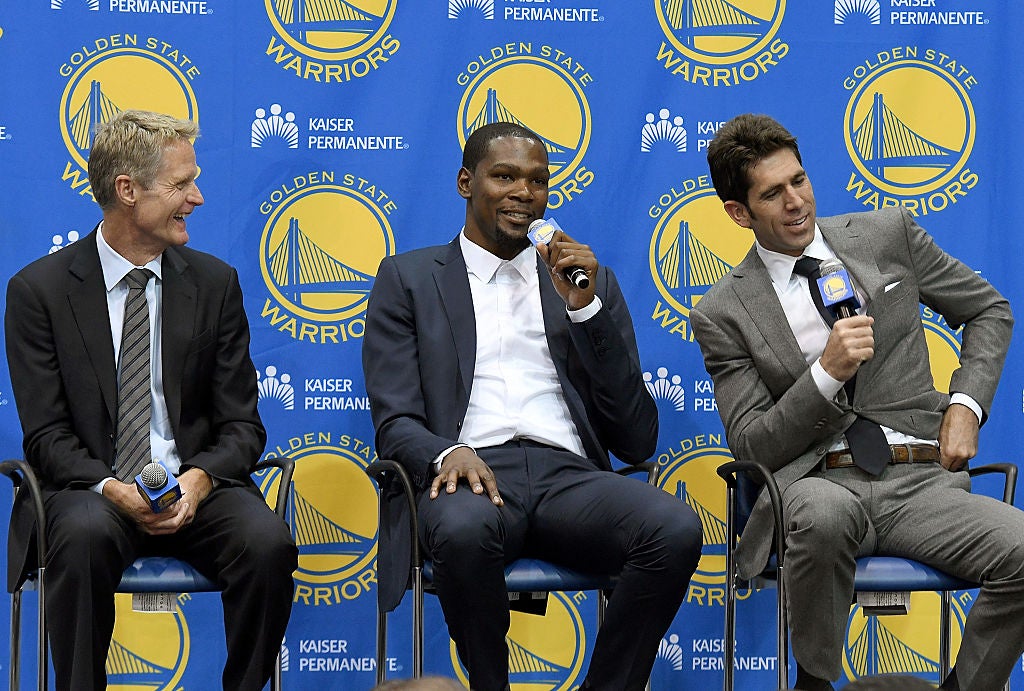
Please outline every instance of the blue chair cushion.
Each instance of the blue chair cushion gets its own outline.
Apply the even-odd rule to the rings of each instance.
[[[584,573],[545,561],[531,558],[521,558],[510,563],[505,569],[506,587],[508,592],[540,592],[594,590],[608,590],[613,588],[618,580],[616,576]],[[426,582],[433,582],[433,563],[429,560],[425,560],[423,574]]]
[[[978,588],[979,584],[953,577],[939,570],[911,559],[887,556],[870,556],[857,559],[856,577],[856,591],[899,591],[962,590]]]
[[[170,557],[148,556],[138,558],[124,573],[116,591],[121,593],[166,592],[180,593],[187,592],[213,592],[222,590],[215,582],[208,579],[186,562]]]

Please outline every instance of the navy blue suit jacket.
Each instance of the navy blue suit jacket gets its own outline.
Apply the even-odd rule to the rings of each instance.
[[[381,263],[369,301],[363,348],[363,364],[374,426],[377,456],[402,463],[419,492],[428,487],[433,475],[430,464],[442,451],[457,443],[473,383],[476,348],[476,324],[466,265],[457,238],[447,245],[426,248],[387,258]],[[604,307],[588,321],[574,325],[567,317],[565,303],[555,290],[538,255],[539,281],[546,337],[567,405],[588,457],[594,461],[596,469],[611,470],[609,452],[627,463],[643,462],[653,454],[657,441],[658,422],[656,405],[644,386],[631,318],[613,273],[606,267],[599,267],[595,287]],[[382,501],[378,557],[378,599],[385,612],[395,608],[407,589],[410,568],[407,506],[396,488],[384,487]]]

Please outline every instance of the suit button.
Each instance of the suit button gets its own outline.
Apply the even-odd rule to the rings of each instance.
[[[821,446],[817,447],[815,451],[817,455],[824,455],[827,449],[825,447]]]

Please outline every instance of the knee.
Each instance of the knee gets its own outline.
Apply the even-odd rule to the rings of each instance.
[[[792,544],[803,541],[814,545],[815,552],[823,559],[831,559],[832,555],[859,543],[864,527],[858,513],[841,502],[817,502],[810,500],[802,500],[793,503],[786,507],[787,540]]]
[[[474,555],[503,551],[500,533],[497,525],[486,521],[472,521],[446,520],[429,532],[428,549],[436,560],[443,560],[446,555],[458,555],[459,560],[472,559]]]
[[[666,503],[654,510],[648,518],[648,525],[652,526],[652,544],[657,561],[664,567],[670,569],[679,576],[688,578],[695,570],[699,561],[703,544],[703,532],[701,523],[695,512],[684,503],[674,499],[670,504]]]
[[[257,535],[247,534],[237,560],[244,565],[248,572],[267,578],[291,577],[298,565],[298,551],[285,523],[275,520]]]

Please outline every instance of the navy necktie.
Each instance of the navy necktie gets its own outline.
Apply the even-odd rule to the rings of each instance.
[[[854,463],[863,470],[873,475],[880,475],[891,458],[891,452],[884,433],[879,425],[858,415],[845,433]],[[820,273],[820,262],[812,257],[804,256],[797,260],[793,272],[806,277],[810,294],[815,306],[825,322],[831,328],[837,319],[824,305],[817,283]],[[856,375],[844,384],[848,399],[852,406],[856,385]]]

